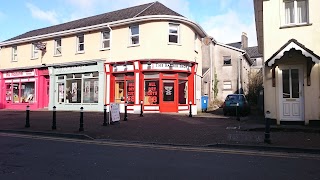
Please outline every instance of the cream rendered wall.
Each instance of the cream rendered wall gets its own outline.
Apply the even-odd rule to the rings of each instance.
[[[304,45],[316,54],[320,54],[320,32],[320,16],[318,16],[318,7],[320,7],[320,1],[309,0],[309,23],[312,25],[298,27],[284,28],[279,28],[283,26],[284,11],[283,0],[273,1],[263,1],[263,14],[264,52],[264,60],[267,60],[286,43],[293,38]],[[305,102],[304,107],[306,124],[308,124],[310,120],[320,120],[320,91],[319,93],[320,85],[320,65],[315,63],[311,73],[311,86],[307,86],[306,77],[307,77],[306,70],[306,59],[291,59],[289,64],[303,64],[304,74],[304,94]],[[265,67],[265,79],[264,83],[265,101],[265,111],[271,111],[271,118],[275,118],[278,119],[278,124],[280,119],[278,98],[279,94],[277,87],[279,87],[277,76],[278,70],[276,67],[276,87],[272,87],[272,75],[270,67]],[[289,63],[282,60],[281,63],[287,64]]]
[[[197,38],[198,53],[195,52],[194,41],[194,33],[195,31],[188,26],[180,23],[180,45],[172,45],[168,43],[169,21],[150,21],[152,22],[142,23],[139,25],[140,35],[140,45],[136,46],[129,46],[129,30],[128,26],[114,27],[111,33],[111,49],[102,51],[100,50],[101,42],[101,31],[89,32],[85,33],[84,37],[85,41],[84,53],[80,54],[76,54],[76,35],[66,37],[62,37],[62,55],[57,57],[54,56],[54,41],[53,39],[42,41],[47,43],[47,51],[42,57],[40,54],[38,59],[31,60],[31,43],[18,45],[18,62],[11,62],[11,58],[12,50],[11,46],[2,47],[1,57],[2,61],[0,65],[0,69],[11,68],[15,68],[45,64],[61,63],[77,61],[101,59],[106,59],[106,62],[123,61],[154,58],[155,59],[173,59],[195,61],[199,63],[198,74],[201,75],[201,58],[201,39]]]

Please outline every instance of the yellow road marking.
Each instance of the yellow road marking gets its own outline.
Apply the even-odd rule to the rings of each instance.
[[[234,154],[238,155],[255,156],[273,157],[284,158],[290,158],[295,159],[302,158],[307,159],[320,160],[320,155],[312,154],[293,153],[277,152],[258,151],[250,150],[242,150],[236,149],[238,150],[229,149],[202,147],[175,146],[166,145],[146,144],[135,143],[123,142],[101,141],[93,140],[83,140],[66,138],[52,137],[43,136],[29,135],[18,134],[4,133],[0,133],[0,136],[15,137],[31,139],[35,139],[44,140],[64,142],[77,143],[83,144],[100,145],[105,146],[122,147],[126,147],[145,148],[161,150],[180,151],[192,152],[213,153]]]

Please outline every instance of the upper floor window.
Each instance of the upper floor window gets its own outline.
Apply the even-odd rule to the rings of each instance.
[[[231,56],[223,56],[223,59],[224,65],[231,65]]]
[[[198,35],[199,34],[195,33],[194,40],[194,49],[197,53],[198,51]]]
[[[101,39],[102,43],[101,41],[101,49],[106,49],[110,48],[110,32],[108,31],[103,31],[105,32],[101,32],[101,37],[102,35]]]
[[[169,43],[177,43],[178,45],[179,41],[179,24],[174,24],[170,23],[169,26]]]
[[[232,90],[232,82],[230,81],[224,81],[223,84],[223,90]]]
[[[34,59],[38,58],[39,54],[39,49],[36,44],[37,43],[33,43],[32,46],[32,50],[31,59]]]
[[[130,26],[130,45],[134,45],[139,44],[139,27],[138,25],[136,26]]]
[[[17,46],[13,46],[12,49],[12,61],[18,61],[17,56],[18,55],[17,52],[18,54],[17,50]]]
[[[57,39],[55,40],[54,41],[54,55],[61,55],[62,51],[61,53],[61,39]]]
[[[285,23],[286,25],[295,24],[299,24],[308,23],[308,4],[307,0],[284,0],[284,6],[285,10],[284,15],[285,13]]]
[[[77,38],[77,52],[83,52],[84,50],[84,35],[78,35]]]

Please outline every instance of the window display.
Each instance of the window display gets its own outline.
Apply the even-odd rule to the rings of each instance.
[[[13,103],[34,103],[35,101],[35,82],[17,82],[19,83],[6,84],[6,101],[9,102],[11,101]]]
[[[57,99],[58,103],[98,103],[99,87],[99,77],[98,79],[99,73],[97,72],[91,72],[93,73],[79,74],[70,74],[59,76],[58,75],[58,80],[57,87],[59,91],[57,95],[58,97]]]
[[[147,105],[152,105],[159,104],[159,80],[146,80],[145,83],[145,93],[144,104]]]
[[[127,86],[127,97],[126,95],[127,99],[127,103],[130,104],[134,104],[135,96],[135,88],[134,81],[128,81],[126,82]]]
[[[119,102],[124,101],[124,81],[118,81],[117,83],[116,81],[115,88],[115,102],[121,103]]]
[[[188,85],[188,81],[184,80],[179,80],[179,94],[178,92],[179,98],[179,104],[188,104],[187,102],[188,88],[187,83]]]

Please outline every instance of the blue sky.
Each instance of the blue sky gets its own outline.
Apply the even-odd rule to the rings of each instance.
[[[19,35],[28,31],[53,25],[89,16],[95,15],[149,2],[153,2],[155,0],[31,0],[27,1],[19,0],[2,1],[0,8],[0,42],[13,37]],[[257,45],[256,40],[254,17],[253,0],[157,0],[177,12],[196,22],[211,36],[215,38],[218,42],[227,43],[240,41],[242,32],[247,32],[250,46]]]

